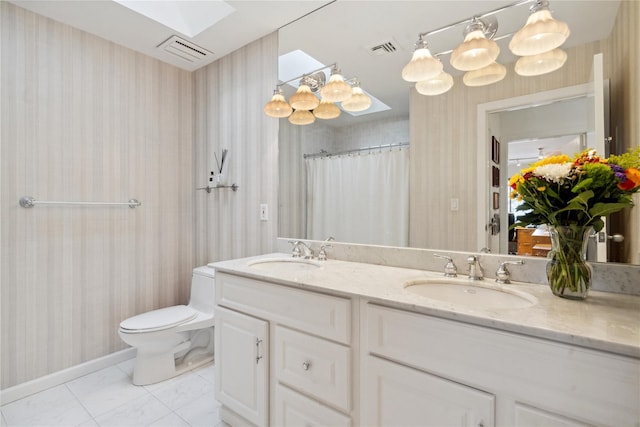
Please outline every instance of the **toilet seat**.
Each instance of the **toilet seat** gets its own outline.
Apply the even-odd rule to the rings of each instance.
[[[164,330],[177,326],[190,321],[197,317],[197,312],[188,306],[182,305],[178,305],[151,311],[134,316],[121,322],[120,327],[121,332],[126,333],[140,333]]]

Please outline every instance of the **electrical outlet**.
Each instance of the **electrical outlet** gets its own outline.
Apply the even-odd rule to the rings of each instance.
[[[450,201],[450,210],[453,211],[458,211],[459,209],[459,199],[455,198],[451,198]]]
[[[260,204],[260,220],[263,221],[268,221],[268,204]]]

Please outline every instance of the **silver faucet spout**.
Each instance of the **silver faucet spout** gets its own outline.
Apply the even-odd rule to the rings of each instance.
[[[474,255],[470,255],[467,259],[468,265],[468,275],[470,280],[483,280],[483,271],[479,261],[478,257]]]
[[[313,250],[305,243],[301,241],[297,240],[288,242],[293,246],[292,252],[292,256],[295,258],[303,257],[306,259],[312,259],[314,255]]]

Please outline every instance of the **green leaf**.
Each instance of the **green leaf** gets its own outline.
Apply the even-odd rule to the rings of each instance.
[[[570,190],[574,193],[578,193],[579,192],[584,188],[592,184],[593,180],[592,178],[587,178],[579,183],[574,187]]]
[[[629,206],[628,204],[622,203],[597,203],[587,212],[593,217],[606,216],[619,211]]]
[[[598,232],[603,229],[604,225],[604,221],[599,217],[598,218],[594,220],[593,219],[592,226],[595,232]]]

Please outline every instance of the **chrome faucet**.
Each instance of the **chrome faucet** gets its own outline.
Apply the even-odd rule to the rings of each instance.
[[[297,258],[303,257],[306,259],[312,259],[314,255],[313,251],[308,245],[301,241],[298,240],[294,241],[289,241],[289,243],[293,245],[292,253],[292,257]]]
[[[524,264],[524,260],[522,259],[516,261],[505,261],[501,262],[496,272],[496,282],[502,284],[507,284],[511,283],[510,280],[510,273],[507,268],[507,265],[511,264],[512,265],[519,265]]]
[[[318,261],[326,261],[327,259],[326,250],[324,249],[328,248],[332,248],[333,246],[330,244],[324,244],[320,246],[320,249],[317,257]]]
[[[483,280],[483,271],[479,261],[478,257],[474,255],[470,255],[467,259],[468,265],[468,275],[470,280]]]
[[[324,240],[325,244],[320,245],[320,249],[317,257],[318,261],[327,261],[326,248],[330,248],[334,247],[332,245],[327,243],[328,242],[334,241],[336,239],[335,238],[331,236]]]
[[[444,268],[444,276],[447,277],[457,277],[457,269],[451,257],[445,255],[435,254],[434,253],[434,257],[446,259],[448,261]]]

